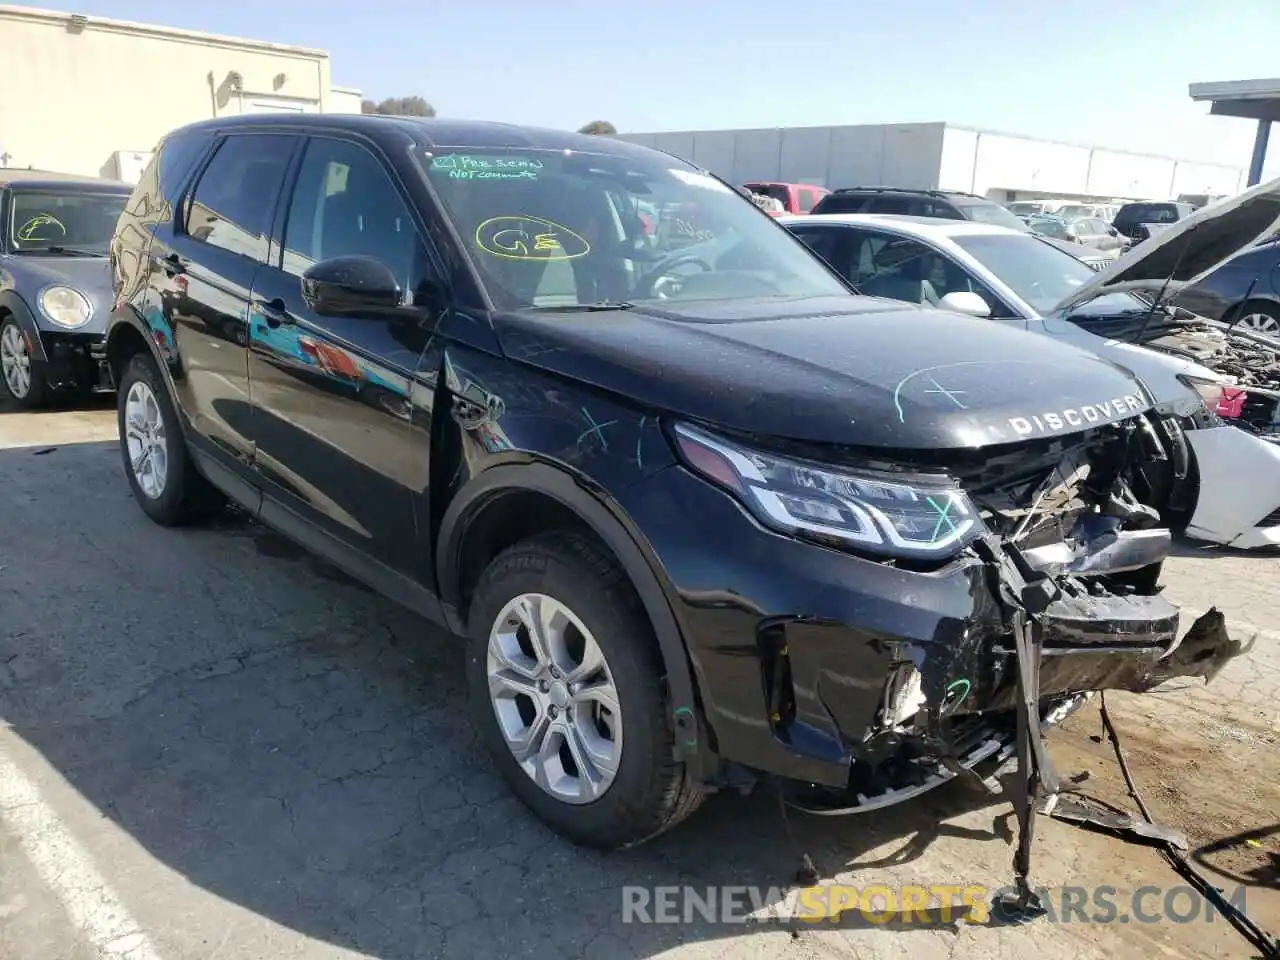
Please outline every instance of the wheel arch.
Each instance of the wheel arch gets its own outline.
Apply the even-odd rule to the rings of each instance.
[[[47,360],[40,329],[26,301],[15,291],[10,290],[0,293],[0,322],[11,317],[25,333],[32,359],[43,362]]]
[[[108,329],[106,349],[107,361],[114,383],[118,385],[129,357],[139,352],[149,353],[159,370],[167,391],[179,414],[179,421],[185,430],[185,419],[178,403],[174,385],[171,361],[165,357],[145,323],[130,310],[122,310],[113,314]]]
[[[538,530],[569,526],[591,535],[612,553],[635,589],[654,629],[665,670],[677,752],[699,779],[705,779],[698,763],[708,758],[700,731],[704,729],[696,694],[690,661],[676,620],[654,567],[656,561],[642,548],[642,539],[607,501],[586,487],[590,482],[554,465],[537,462],[494,466],[477,476],[453,499],[442,518],[436,552],[437,579],[447,622],[456,633],[466,633],[470,589],[488,561],[503,549]],[[528,521],[533,507],[540,509],[536,523]]]

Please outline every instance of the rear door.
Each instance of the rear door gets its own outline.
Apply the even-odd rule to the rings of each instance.
[[[408,299],[428,285],[445,287],[393,170],[375,149],[359,140],[325,135],[306,140],[285,208],[280,248],[255,279],[250,324],[250,383],[254,409],[254,442],[265,493],[284,510],[282,525],[304,521],[296,531],[304,541],[318,530],[327,536],[315,548],[331,552],[334,541],[417,581],[431,582],[427,537],[416,537],[415,506],[427,498],[430,461],[430,423],[414,422],[414,370],[433,332],[415,319],[370,315],[320,316],[302,298],[301,275],[314,263],[340,256],[362,255],[378,259],[393,271]]]
[[[174,382],[177,399],[195,430],[192,442],[236,472],[248,473],[253,454],[247,356],[249,299],[256,272],[266,258],[273,215],[287,169],[298,140],[292,135],[240,132],[221,138],[181,201],[175,218],[157,225],[149,251],[152,295],[160,316],[155,321],[172,340],[180,360]]]
[[[849,279],[849,269],[851,242],[855,231],[842,225],[814,222],[791,226],[787,228],[833,270],[844,278]]]

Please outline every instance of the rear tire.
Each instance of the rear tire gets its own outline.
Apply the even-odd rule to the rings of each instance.
[[[518,797],[543,821],[576,844],[607,850],[635,845],[674,826],[697,809],[704,795],[674,756],[674,726],[668,710],[661,660],[652,627],[633,587],[616,563],[591,539],[569,532],[553,532],[516,544],[499,555],[481,575],[473,594],[469,618],[468,678],[475,720],[498,768]],[[537,621],[540,604],[549,627],[541,632],[551,655],[538,658],[525,622]],[[523,764],[514,754],[520,743],[531,745]],[[595,673],[574,664],[599,662]]]
[[[124,469],[135,497],[145,513],[155,522],[164,526],[188,525],[206,521],[216,516],[225,506],[225,497],[200,474],[188,451],[178,418],[163,379],[154,361],[147,353],[138,352],[128,359],[117,393],[118,428]]]

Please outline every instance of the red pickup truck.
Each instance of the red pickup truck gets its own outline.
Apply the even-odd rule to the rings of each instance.
[[[783,206],[783,212],[790,214],[804,214],[809,212],[818,201],[830,191],[822,187],[808,184],[798,184],[775,182],[749,182],[743,185],[753,192],[777,199]]]

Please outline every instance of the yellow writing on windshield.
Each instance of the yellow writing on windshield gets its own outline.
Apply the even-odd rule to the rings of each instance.
[[[520,215],[495,217],[484,221],[477,226],[475,233],[475,245],[486,254],[508,260],[543,261],[576,259],[590,252],[590,245],[586,239],[566,226],[544,218]]]

